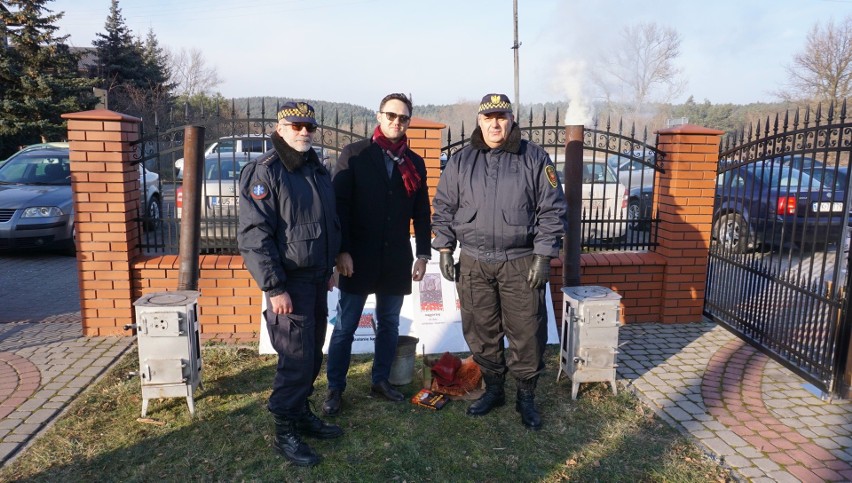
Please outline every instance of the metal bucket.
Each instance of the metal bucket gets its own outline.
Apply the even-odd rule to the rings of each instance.
[[[413,377],[416,348],[419,339],[411,336],[399,336],[395,358],[392,363],[388,381],[391,385],[400,386],[408,384],[412,381]]]

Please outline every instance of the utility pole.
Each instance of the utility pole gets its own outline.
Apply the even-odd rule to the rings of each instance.
[[[519,48],[521,44],[518,41],[518,0],[513,0],[514,20],[514,43],[512,47],[514,51],[514,100],[516,107],[516,112],[515,116],[516,120],[520,118],[519,82]]]

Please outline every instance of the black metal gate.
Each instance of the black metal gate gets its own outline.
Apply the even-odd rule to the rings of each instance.
[[[847,122],[845,103],[840,110],[805,109],[761,124],[726,139],[720,151],[704,311],[705,315],[719,323],[815,385],[826,394],[837,395],[844,374],[850,336],[848,306],[850,195],[849,158],[852,147],[852,123]]]
[[[153,121],[144,125],[135,162],[142,162],[152,173],[157,173],[162,197],[160,217],[155,229],[142,233],[141,249],[149,254],[177,254],[179,245],[179,230],[182,183],[180,166],[183,156],[183,139],[185,127],[189,125],[205,127],[205,146],[209,152],[205,154],[202,184],[201,251],[210,254],[238,254],[236,239],[236,195],[239,173],[244,164],[271,147],[270,136],[277,123],[276,115],[282,101],[260,98],[242,99],[240,104],[223,102],[207,109],[185,107],[169,114],[165,119],[153,117]],[[345,145],[367,137],[375,123],[375,118],[371,111],[353,107],[353,111],[342,113],[338,109],[328,114],[319,103],[315,107],[319,127],[314,136],[314,147],[329,168],[333,167],[341,150]],[[144,217],[140,222],[151,221]]]

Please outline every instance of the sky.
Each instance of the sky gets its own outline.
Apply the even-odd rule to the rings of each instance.
[[[216,88],[225,98],[264,96],[344,102],[377,109],[379,100],[388,92],[410,93],[415,104],[451,104],[461,101],[478,101],[485,93],[506,92],[514,100],[514,17],[512,0],[309,0],[119,0],[127,28],[143,39],[152,28],[161,45],[174,51],[198,49],[224,82]],[[518,0],[519,98],[521,102],[571,102],[587,96],[590,59],[605,59],[624,28],[644,21],[675,29],[682,37],[680,57],[675,61],[687,83],[683,93],[671,101],[679,104],[691,96],[698,102],[745,104],[778,100],[774,93],[784,86],[787,64],[803,49],[807,33],[815,24],[852,15],[852,0]],[[70,45],[87,48],[103,29],[111,0],[56,0],[45,5],[55,13],[64,12],[58,35],[70,35]]]

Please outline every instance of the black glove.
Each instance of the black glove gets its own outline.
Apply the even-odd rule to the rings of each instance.
[[[448,251],[440,251],[440,269],[443,276],[447,281],[455,282],[456,270],[452,252]]]
[[[545,286],[545,284],[549,281],[550,267],[550,257],[538,255],[534,255],[534,256],[527,279],[530,288],[534,289],[538,289]]]

